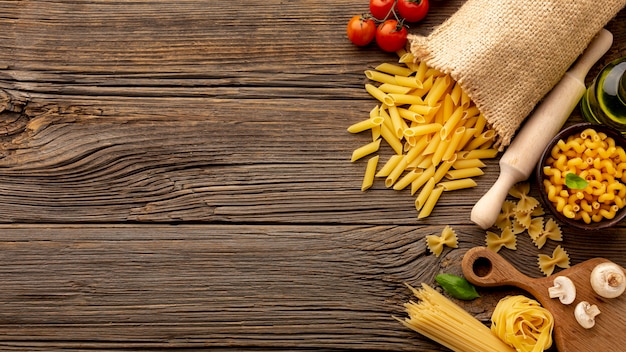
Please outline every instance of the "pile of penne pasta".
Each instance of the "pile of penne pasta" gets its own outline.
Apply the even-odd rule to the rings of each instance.
[[[443,192],[477,186],[474,178],[483,174],[484,163],[481,159],[494,158],[498,152],[493,146],[495,131],[488,126],[484,117],[468,96],[450,76],[416,61],[411,53],[403,51],[398,53],[399,63],[384,63],[364,73],[371,83],[365,85],[365,90],[379,102],[370,112],[369,117],[350,126],[347,130],[352,133],[371,131],[372,141],[354,150],[351,158],[353,162],[369,156],[362,183],[362,191],[369,189],[373,184],[376,177],[384,178],[386,187],[401,190],[410,187],[412,195],[416,195],[415,204],[419,219],[429,216]],[[383,140],[395,151],[382,164],[379,154],[371,156],[379,151]]]

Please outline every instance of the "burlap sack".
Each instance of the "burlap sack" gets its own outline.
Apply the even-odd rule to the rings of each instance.
[[[468,0],[459,10],[425,37],[416,35],[409,35],[410,50],[417,58],[438,69],[451,75],[473,100],[497,133],[496,144],[501,150],[509,144],[517,129],[541,99],[558,81],[595,36],[626,4],[626,0]]]

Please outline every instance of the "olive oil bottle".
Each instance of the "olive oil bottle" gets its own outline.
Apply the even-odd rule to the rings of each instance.
[[[603,68],[584,94],[581,100],[581,112],[586,119],[591,122],[607,125],[619,130],[626,135],[626,57],[615,60]]]

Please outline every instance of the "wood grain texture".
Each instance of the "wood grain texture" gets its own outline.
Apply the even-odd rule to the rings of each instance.
[[[438,272],[460,273],[460,260],[467,249],[484,244],[484,232],[469,222],[470,209],[498,175],[497,160],[490,160],[476,188],[444,195],[431,217],[418,221],[411,194],[387,189],[379,182],[365,194],[359,190],[365,162],[349,163],[352,150],[366,142],[369,136],[348,134],[346,127],[366,116],[375,103],[365,91],[363,70],[396,58],[373,47],[355,48],[345,37],[345,24],[352,15],[367,12],[367,2],[306,0],[232,1],[0,1],[0,288],[0,350],[36,351],[151,350],[418,350],[441,351],[445,349],[402,327],[391,315],[403,315],[402,304],[411,298],[403,283],[431,282]],[[625,266],[626,229],[622,226],[590,238],[564,228],[564,243],[574,263],[599,255]],[[450,224],[459,232],[460,249],[446,250],[440,259],[427,252],[423,238]],[[535,249],[529,238],[519,238],[519,250],[502,254],[524,274],[539,278]],[[463,0],[434,1],[427,21],[410,29],[424,35],[454,12]],[[462,305],[486,323],[497,300],[512,289],[481,289],[482,298]],[[608,25],[616,37],[612,51],[592,70],[592,75],[611,59],[626,55],[625,11]],[[549,244],[540,252],[549,253],[555,247]]]

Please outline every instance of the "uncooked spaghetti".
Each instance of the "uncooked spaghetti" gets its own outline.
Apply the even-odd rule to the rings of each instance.
[[[416,302],[410,301],[404,305],[409,317],[403,320],[396,318],[407,327],[456,352],[515,352],[501,340],[486,326],[459,306],[423,282],[421,290],[407,285],[420,301]]]

